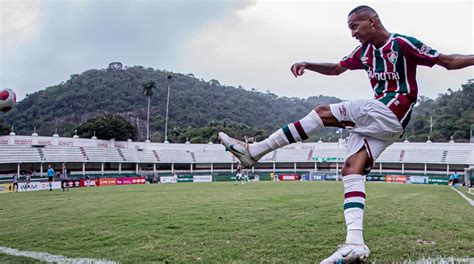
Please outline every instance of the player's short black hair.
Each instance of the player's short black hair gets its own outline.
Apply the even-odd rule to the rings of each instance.
[[[361,5],[359,6],[358,6],[349,12],[348,16],[349,16],[354,13],[364,10],[368,10],[374,12],[376,14],[378,13],[372,8],[366,5]]]

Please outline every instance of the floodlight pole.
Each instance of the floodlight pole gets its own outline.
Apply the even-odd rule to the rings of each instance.
[[[165,143],[169,142],[168,141],[167,139],[168,123],[168,119],[169,105],[170,89],[170,83],[168,83],[168,88],[167,99],[166,110],[165,127]]]
[[[168,122],[169,104],[170,90],[171,80],[174,76],[172,72],[169,72],[166,77],[166,78],[168,81],[168,89],[167,98],[166,109],[165,126],[165,138],[164,143],[169,143],[167,139],[168,126]]]
[[[147,124],[146,139],[147,143],[149,140],[149,129],[150,125],[149,125],[150,109],[150,102],[151,96],[148,96],[148,100],[147,115]]]

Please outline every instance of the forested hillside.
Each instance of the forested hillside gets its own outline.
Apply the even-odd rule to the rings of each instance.
[[[56,127],[60,135],[70,136],[78,125],[95,116],[110,113],[120,114],[138,128],[139,139],[143,140],[145,133],[147,99],[142,93],[142,84],[150,80],[155,81],[157,86],[151,99],[150,130],[152,141],[163,141],[167,89],[170,84],[170,93],[168,135],[170,142],[184,142],[188,137],[191,142],[208,142],[216,139],[214,131],[221,127],[235,130],[236,135],[244,133],[266,135],[284,124],[302,117],[317,104],[339,102],[338,98],[322,96],[312,97],[306,99],[279,97],[274,94],[222,85],[216,80],[206,81],[196,78],[191,74],[175,74],[171,80],[166,79],[167,72],[139,66],[121,68],[112,68],[86,71],[81,74],[74,74],[67,81],[29,95],[17,105],[15,109],[5,117],[8,124],[13,125],[16,134],[31,134],[35,126],[40,135],[52,135]]]
[[[217,131],[223,130],[235,136],[255,136],[260,139],[285,124],[296,120],[307,114],[315,105],[329,103],[340,102],[339,98],[323,96],[310,97],[305,99],[297,98],[279,97],[273,93],[222,85],[216,80],[207,81],[196,78],[191,74],[174,74],[171,79],[167,79],[168,72],[140,66],[126,67],[117,67],[111,64],[108,69],[94,69],[73,75],[66,81],[29,95],[17,105],[13,111],[2,116],[5,122],[0,121],[0,133],[6,134],[13,124],[16,134],[29,135],[35,126],[40,135],[52,135],[57,127],[60,136],[71,136],[79,125],[92,118],[106,114],[119,114],[137,128],[139,140],[145,140],[146,126],[147,99],[142,92],[142,84],[151,80],[157,84],[151,99],[150,130],[151,140],[158,142],[163,141],[164,133],[167,89],[170,84],[170,92],[168,138],[169,142],[183,142],[187,141],[206,143],[210,140],[217,142]],[[474,81],[470,80],[457,91],[448,90],[448,94],[442,94],[435,100],[420,96],[420,103],[415,109],[412,125],[407,132],[408,138],[413,141],[426,141],[430,128],[430,116],[433,116],[433,131],[430,138],[434,141],[447,141],[452,136],[459,141],[467,141],[469,137],[470,125],[474,123]],[[320,136],[325,140],[335,140],[339,137],[332,128],[309,140],[317,140]]]
[[[430,131],[430,126],[432,123],[432,132],[430,136],[432,141],[448,141],[452,137],[457,142],[465,142],[469,141],[471,131],[474,130],[474,79],[471,79],[458,90],[448,89],[447,94],[439,94],[438,98],[435,100],[420,96],[419,101],[419,105],[415,108],[414,115],[411,125],[407,132],[409,140],[416,141],[426,141]],[[432,122],[429,118],[432,117]]]

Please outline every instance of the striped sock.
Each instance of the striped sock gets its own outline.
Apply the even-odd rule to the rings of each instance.
[[[250,145],[249,149],[251,156],[257,159],[272,151],[290,144],[294,143],[298,141],[302,141],[306,140],[309,136],[322,129],[324,125],[321,119],[314,109],[309,114],[300,120],[290,124],[286,125],[280,129],[275,132],[266,139],[260,142]]]
[[[344,213],[347,230],[346,243],[359,244],[364,244],[363,233],[362,235],[363,225],[363,219],[365,203],[365,184],[363,175],[355,174],[343,176],[342,180],[344,185]]]

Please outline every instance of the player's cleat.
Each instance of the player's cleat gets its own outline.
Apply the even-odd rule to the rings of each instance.
[[[338,247],[335,253],[334,253],[329,257],[320,262],[322,264],[345,263],[350,263],[365,262],[368,258],[370,254],[370,250],[368,248],[365,244],[354,244],[344,243]]]
[[[253,158],[250,154],[249,149],[249,144],[245,142],[241,141],[235,139],[230,137],[224,133],[220,131],[219,136],[222,144],[225,146],[226,150],[230,151],[241,163],[243,167],[248,168],[252,168],[257,162],[257,160]]]

